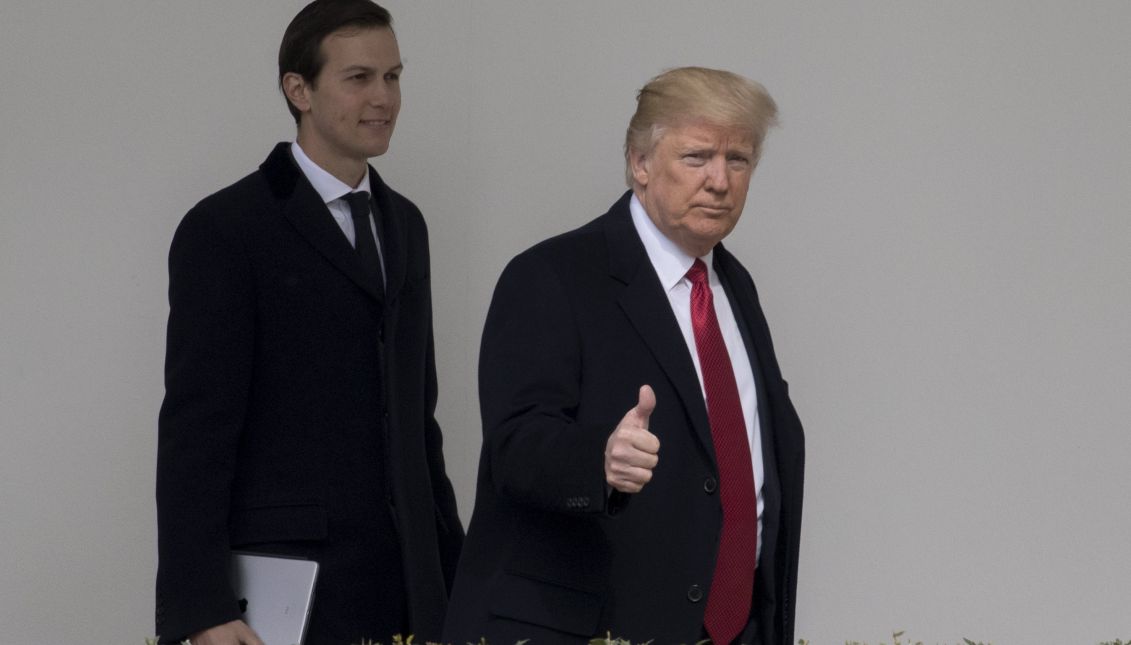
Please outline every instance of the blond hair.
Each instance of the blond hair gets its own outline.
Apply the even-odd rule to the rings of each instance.
[[[633,187],[633,176],[630,161],[630,151],[635,151],[649,154],[662,136],[666,128],[699,122],[722,127],[742,129],[750,133],[754,143],[754,160],[759,158],[765,136],[769,128],[777,124],[777,105],[762,85],[732,72],[700,67],[682,67],[665,71],[652,79],[637,93],[637,108],[628,126],[624,146],[626,166],[626,182]]]

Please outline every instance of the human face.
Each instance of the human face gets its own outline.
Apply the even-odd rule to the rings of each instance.
[[[299,145],[312,160],[348,185],[356,186],[366,171],[367,159],[387,152],[401,103],[399,80],[403,68],[395,35],[389,28],[345,29],[331,33],[320,43],[324,65],[313,83],[294,73],[284,75],[284,87],[288,97],[301,113],[298,137]]]
[[[634,191],[650,218],[664,235],[692,257],[702,257],[733,230],[743,210],[750,180],[756,164],[753,137],[745,130],[698,123],[667,127],[650,152],[630,151],[630,162],[634,180]]]

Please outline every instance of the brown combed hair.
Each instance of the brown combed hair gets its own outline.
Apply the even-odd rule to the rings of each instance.
[[[303,8],[289,24],[283,36],[278,57],[278,86],[283,90],[283,77],[289,73],[296,73],[313,86],[325,62],[322,55],[321,44],[326,37],[339,30],[347,28],[392,28],[392,17],[388,11],[370,0],[315,0]],[[288,108],[297,124],[300,120],[301,114],[283,94]]]

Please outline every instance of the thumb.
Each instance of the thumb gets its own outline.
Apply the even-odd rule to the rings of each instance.
[[[637,404],[633,410],[641,424],[646,430],[649,426],[649,419],[655,408],[656,404],[655,394],[649,385],[642,385],[639,391]]]

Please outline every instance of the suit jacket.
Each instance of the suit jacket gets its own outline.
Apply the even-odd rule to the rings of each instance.
[[[227,574],[232,548],[307,556],[322,563],[314,611],[343,632],[373,629],[373,603],[386,602],[421,640],[438,636],[463,536],[452,488],[445,472],[440,429],[434,417],[436,394],[427,231],[419,210],[368,169],[383,228],[387,285],[382,293],[290,154],[289,144],[280,143],[255,173],[201,201],[181,221],[170,250],[170,307],[165,374],[166,396],[160,413],[157,473],[158,548],[156,624],[164,643],[241,616]],[[349,633],[348,639],[387,639],[391,634]]]
[[[723,515],[717,491],[717,469],[705,405],[692,360],[666,296],[631,221],[628,192],[605,215],[576,230],[541,243],[512,260],[499,280],[484,329],[479,376],[484,433],[476,502],[445,625],[444,642],[512,641],[529,637],[535,643],[578,643],[596,635],[662,643],[699,641]],[[764,644],[784,645],[792,641],[803,474],[803,435],[780,372],[751,277],[720,244],[713,255],[744,335],[758,384],[767,476],[762,555],[756,575],[755,604],[746,639],[758,632]],[[640,385],[651,384],[658,401],[649,426],[662,443],[652,481],[637,495],[607,494],[603,466],[605,444],[615,426],[636,401]]]

